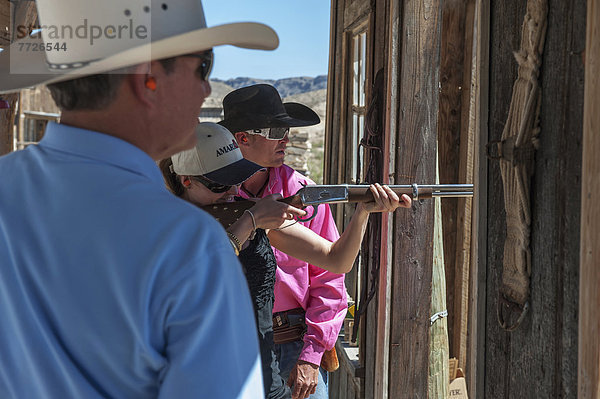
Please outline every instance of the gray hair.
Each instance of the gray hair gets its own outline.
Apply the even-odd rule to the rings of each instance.
[[[47,85],[52,97],[57,105],[62,110],[72,111],[81,110],[100,110],[106,108],[113,100],[118,89],[124,80],[124,76],[130,72],[132,68],[124,68],[109,74],[99,74]],[[168,75],[174,70],[175,57],[159,60]]]

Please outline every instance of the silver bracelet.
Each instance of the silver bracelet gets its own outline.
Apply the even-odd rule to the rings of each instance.
[[[245,213],[247,212],[250,216],[252,221],[253,227],[253,229],[248,238],[248,240],[253,240],[256,234],[256,230],[257,228],[255,218],[252,212],[248,209],[244,210],[244,214]]]

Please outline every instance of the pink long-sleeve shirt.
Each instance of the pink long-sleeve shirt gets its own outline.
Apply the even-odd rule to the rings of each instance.
[[[325,350],[331,349],[335,344],[347,310],[347,300],[343,274],[337,274],[326,271],[318,267],[292,257],[273,247],[278,266],[276,273],[274,312],[279,312],[301,307],[306,311],[305,317],[307,326],[307,330],[304,336],[304,345],[299,359],[318,365]],[[269,168],[269,181],[262,196],[279,193],[285,197],[293,195],[305,184],[315,184],[314,182],[286,165],[276,168]],[[312,220],[303,224],[327,240],[334,242],[340,237],[328,204],[318,206],[317,216]],[[308,214],[312,215],[312,208],[307,208]],[[242,196],[247,196],[244,192],[240,192]]]

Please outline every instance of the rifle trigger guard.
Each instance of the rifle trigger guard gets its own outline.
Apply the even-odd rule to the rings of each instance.
[[[318,205],[312,205],[313,210],[313,214],[309,217],[305,219],[303,219],[299,217],[296,220],[296,221],[301,222],[306,222],[310,221],[316,217],[318,208]]]

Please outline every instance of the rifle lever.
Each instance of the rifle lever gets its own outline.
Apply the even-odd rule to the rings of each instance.
[[[305,219],[300,218],[299,216],[296,220],[296,221],[301,222],[306,222],[310,221],[316,217],[318,208],[318,205],[311,205],[313,209],[313,214],[309,217]]]

